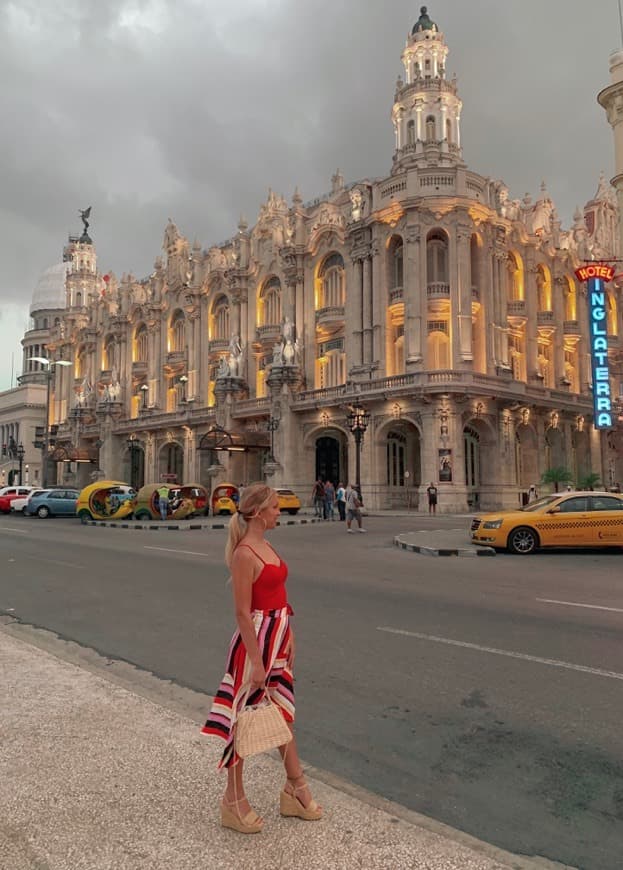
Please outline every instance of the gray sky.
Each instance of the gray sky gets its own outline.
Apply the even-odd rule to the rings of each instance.
[[[12,352],[17,375],[21,366],[20,341],[36,279],[47,266],[60,261],[67,234],[82,229],[77,209],[93,205],[90,231],[98,251],[100,269],[146,276],[160,251],[167,218],[171,216],[183,234],[208,246],[233,235],[241,211],[253,223],[270,187],[290,199],[296,184],[306,201],[330,189],[330,177],[339,166],[348,181],[389,175],[394,143],[390,113],[404,39],[418,17],[420,4],[407,0],[19,0],[0,0],[0,179],[0,390],[10,385]],[[609,179],[614,173],[612,134],[595,94],[609,83],[608,55],[620,45],[617,0],[519,0],[435,0],[427,5],[450,47],[448,71],[457,73],[463,106],[462,137],[465,160],[473,171],[506,181],[514,199],[529,191],[535,199],[543,178],[567,228],[575,207],[594,196],[602,168]]]

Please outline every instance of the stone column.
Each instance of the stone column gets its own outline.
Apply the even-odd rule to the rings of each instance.
[[[371,364],[373,360],[373,294],[372,271],[372,258],[369,256],[363,260],[363,304],[362,302],[363,314],[362,324],[363,334],[362,349],[363,363],[367,365]]]
[[[457,368],[459,363],[465,368],[472,368],[474,355],[473,351],[471,272],[470,265],[471,253],[470,249],[471,233],[471,225],[458,223],[453,246],[451,244],[450,261],[451,297],[451,315],[457,310],[457,323],[458,327],[453,349],[453,367]],[[456,285],[456,291],[452,285]]]
[[[387,306],[389,302],[387,295],[387,290],[384,279],[383,266],[384,261],[381,253],[382,247],[376,241],[373,245],[372,272],[372,327],[373,331],[372,346],[372,362],[378,363],[382,370],[382,362],[385,356],[385,349],[387,314]],[[386,366],[383,373],[387,373]]]
[[[534,262],[534,252],[530,250],[526,259],[525,280],[525,296],[527,316],[526,331],[526,351],[527,379],[528,383],[541,383],[534,377],[538,371],[538,351],[537,286],[536,282],[537,274],[537,268]]]
[[[407,226],[404,248],[403,269],[403,298],[404,302],[405,366],[408,372],[422,367],[426,337],[427,309],[426,280],[426,262],[422,253],[421,230],[419,224],[412,224]]]
[[[346,296],[346,314],[345,321],[350,327],[346,334],[346,348],[347,370],[362,365],[362,343],[363,333],[362,328],[363,306],[363,261],[361,257],[354,255],[352,262]]]

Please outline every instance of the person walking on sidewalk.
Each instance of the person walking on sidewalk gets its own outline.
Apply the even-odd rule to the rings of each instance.
[[[344,486],[342,482],[340,482],[337,489],[336,494],[336,498],[340,521],[345,521],[346,515],[346,494]]]
[[[318,518],[324,518],[325,512],[325,497],[324,484],[322,479],[318,478],[312,490],[312,501],[314,508],[314,516]]]
[[[243,780],[243,760],[235,751],[234,737],[236,718],[244,706],[257,704],[266,693],[278,707],[291,730],[295,715],[293,677],[295,646],[290,620],[292,613],[286,593],[287,566],[265,538],[265,532],[275,528],[279,513],[277,493],[262,482],[246,487],[237,512],[231,517],[225,553],[226,564],[230,568],[237,628],[230,644],[225,675],[221,682],[202,733],[217,736],[227,741],[218,767],[227,769],[227,786],[221,805],[221,824],[245,835],[262,831],[263,821],[251,807],[245,795]],[[280,749],[286,775],[286,783],[280,795],[280,814],[311,821],[321,819],[323,809],[314,801],[304,778],[294,738]]]
[[[361,511],[362,503],[357,489],[348,484],[346,490],[346,515],[347,533],[353,533],[351,526],[353,520],[356,520],[358,525],[358,531],[364,534],[366,530],[362,527],[362,520]]]
[[[335,489],[332,481],[328,480],[325,484],[324,493],[325,498],[324,515],[325,520],[335,521],[335,516],[334,506],[335,504]]]
[[[437,488],[434,483],[431,481],[426,491],[427,492],[428,500],[429,514],[436,514],[436,509],[438,497],[438,492]]]

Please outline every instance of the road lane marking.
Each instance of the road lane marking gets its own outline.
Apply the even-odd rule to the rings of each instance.
[[[186,551],[173,548],[164,548],[160,547],[144,546],[144,549],[175,553],[180,554],[199,556],[205,557],[207,555],[204,553],[197,552],[191,551]]]
[[[547,603],[572,607],[601,610],[610,612],[623,613],[623,608],[618,608],[581,603],[537,598],[536,600],[543,603]]]
[[[28,534],[28,531],[23,529],[19,529],[10,527],[2,527],[1,526],[0,531],[7,531],[14,532],[20,534]]]
[[[608,671],[558,660],[548,659],[517,652],[486,647],[471,643],[414,632],[386,627],[377,627],[378,631],[411,637],[427,641],[444,644],[517,659],[580,672],[591,674],[623,681],[623,673]]]

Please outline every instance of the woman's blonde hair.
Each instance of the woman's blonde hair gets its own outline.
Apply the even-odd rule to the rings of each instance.
[[[225,550],[225,564],[230,567],[234,552],[241,539],[245,535],[248,528],[248,521],[254,518],[271,503],[275,496],[275,490],[264,483],[255,483],[244,488],[237,512],[233,514],[229,524],[229,530]]]

